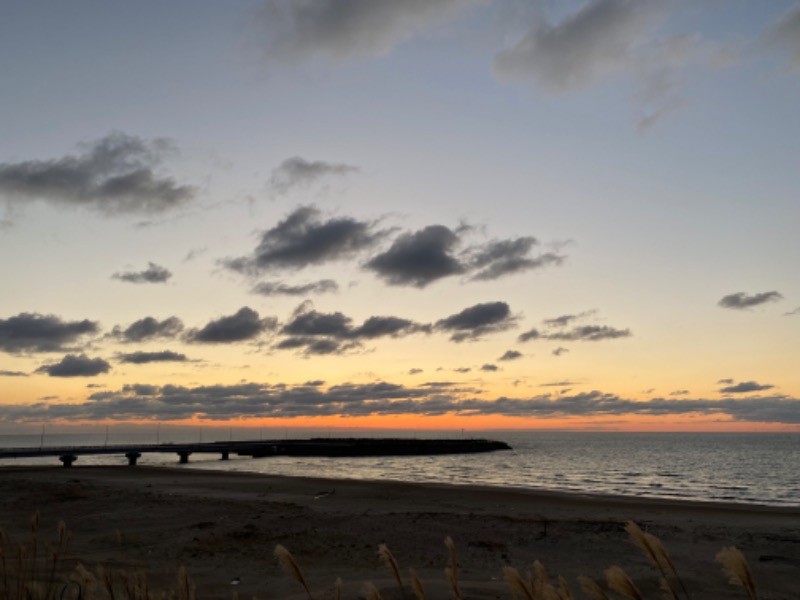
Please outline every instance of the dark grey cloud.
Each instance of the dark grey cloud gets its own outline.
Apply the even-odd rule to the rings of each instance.
[[[768,292],[758,293],[750,295],[743,292],[734,293],[725,296],[719,300],[718,305],[724,308],[735,309],[747,309],[767,303],[780,301],[783,297],[778,291],[770,291]]]
[[[431,225],[415,232],[407,232],[396,238],[388,250],[374,257],[366,263],[365,268],[374,272],[391,285],[408,285],[422,288],[442,278],[463,274],[468,275],[470,280],[494,280],[504,276],[552,265],[561,265],[566,257],[553,253],[546,253],[535,256],[530,255],[538,243],[534,237],[523,237],[505,240],[494,240],[487,243],[471,246],[460,252],[459,248],[463,243],[462,235],[472,229],[464,226],[454,231],[444,225]]]
[[[272,228],[262,233],[260,241],[252,255],[223,261],[224,265],[233,270],[247,274],[257,275],[261,272],[286,269],[295,270],[340,259],[350,258],[371,247],[388,235],[389,231],[377,231],[375,223],[365,222],[346,217],[322,220],[320,210],[310,206],[304,206],[296,209],[285,219]]]
[[[120,326],[115,326],[110,335],[125,342],[140,342],[155,339],[172,339],[177,337],[183,330],[184,326],[181,320],[177,316],[172,316],[160,321],[153,317],[149,316],[136,321],[123,330]]]
[[[153,214],[176,208],[193,199],[198,191],[192,186],[178,184],[174,179],[161,173],[166,158],[175,151],[173,143],[166,139],[146,140],[120,132],[114,132],[105,137],[83,145],[81,153],[48,160],[31,160],[13,163],[0,163],[0,195],[11,201],[40,200],[58,205],[88,208],[109,215],[128,213]]]
[[[411,368],[408,372],[409,375],[415,375],[424,372],[424,370],[419,368]]]
[[[571,328],[571,330],[552,333],[543,337],[549,340],[572,341],[596,341],[629,337],[632,335],[629,329],[618,329],[610,326],[588,325]]]
[[[366,263],[365,267],[373,271],[391,285],[410,285],[422,288],[439,279],[464,272],[466,268],[453,254],[460,242],[458,235],[445,226],[433,225],[413,233],[406,233],[397,238],[387,251],[374,257]]]
[[[47,420],[101,420],[112,418],[122,421],[149,419],[175,421],[193,417],[215,420],[264,417],[283,418],[340,415],[344,416],[417,415],[431,416],[453,414],[466,416],[497,415],[537,418],[632,416],[666,417],[685,415],[730,419],[739,422],[800,424],[800,398],[777,396],[714,399],[696,398],[652,398],[648,400],[631,400],[596,390],[583,393],[548,393],[525,398],[500,397],[489,399],[478,399],[470,396],[472,390],[457,387],[453,382],[429,382],[415,387],[382,382],[365,384],[342,384],[325,389],[318,385],[300,385],[247,383],[188,387],[173,385],[158,386],[133,384],[116,391],[99,391],[91,394],[85,402],[63,403],[4,404],[0,422],[7,423],[41,422]]]
[[[19,371],[0,370],[0,377],[27,377],[28,375],[27,373]]]
[[[749,393],[762,391],[774,388],[774,385],[764,384],[760,384],[754,381],[746,381],[723,387],[720,389],[720,393],[731,394]]]
[[[684,396],[690,394],[689,390],[683,389],[679,390],[676,390],[668,393],[671,396]]]
[[[248,307],[243,307],[233,315],[221,317],[208,323],[203,328],[190,331],[187,335],[187,341],[205,343],[228,343],[253,340],[265,333],[275,330],[277,326],[277,320],[271,317],[262,319],[258,312]]]
[[[733,384],[734,382],[735,381],[731,378],[725,378],[717,381],[718,384]]]
[[[318,281],[304,284],[292,285],[281,282],[260,282],[251,289],[252,293],[270,297],[275,296],[300,296],[312,294],[321,294],[337,292],[339,288],[338,284],[334,280],[328,279],[324,279]]]
[[[77,355],[69,354],[62,358],[58,363],[47,364],[38,368],[37,372],[45,373],[52,377],[83,377],[96,376],[107,372],[111,370],[111,365],[106,361],[100,358],[90,358],[84,354]]]
[[[270,62],[298,63],[316,59],[336,62],[352,59],[376,57],[390,52],[395,46],[453,15],[458,9],[476,3],[472,0],[311,0],[301,2],[291,0],[268,0],[251,21],[250,35],[252,44],[263,50],[264,58]]]
[[[118,355],[119,361],[123,363],[136,364],[145,364],[155,362],[184,362],[188,360],[186,355],[168,350],[163,351],[151,352],[140,351],[129,353],[125,353]]]
[[[541,333],[535,328],[533,328],[519,335],[517,339],[520,342],[526,342],[532,340],[538,339],[542,337]]]
[[[521,237],[516,239],[506,240],[496,240],[474,249],[471,259],[471,269],[475,272],[471,279],[478,280],[494,280],[507,275],[550,266],[558,266],[564,263],[565,257],[552,252],[545,253],[535,257],[530,256],[531,252],[538,243],[534,237]]]
[[[65,350],[70,345],[78,343],[82,337],[100,332],[98,323],[87,319],[80,321],[65,321],[54,315],[44,315],[37,313],[21,313],[7,319],[0,319],[0,351],[11,353],[42,352],[53,352]]]
[[[561,354],[568,353],[569,349],[562,347],[558,347],[551,352],[555,356],[560,356]]]
[[[496,365],[488,363],[482,365],[480,369],[483,371],[488,372],[495,372],[499,370],[499,367]]]
[[[417,323],[410,320],[392,316],[374,316],[367,318],[360,326],[355,326],[352,319],[340,312],[324,313],[314,310],[309,302],[305,302],[296,309],[288,322],[280,330],[280,334],[290,336],[274,346],[279,349],[292,349],[303,348],[306,353],[317,354],[341,353],[359,348],[362,341],[384,337],[399,337],[416,333],[431,333],[431,326]]]
[[[500,361],[510,361],[518,359],[524,356],[521,352],[513,350],[507,350],[502,356],[497,359]]]
[[[560,381],[556,381],[539,384],[539,387],[564,387],[577,385],[579,383],[574,381],[566,380],[562,380]]]
[[[516,326],[517,318],[512,315],[509,305],[504,302],[490,302],[475,305],[436,322],[435,329],[452,333],[450,340],[457,342],[477,339],[485,335],[507,330]]]
[[[330,313],[321,313],[315,310],[303,310],[295,313],[292,319],[281,328],[281,334],[296,336],[329,336],[339,338],[346,338],[350,336],[352,319],[340,312]]]
[[[786,67],[788,71],[795,71],[800,69],[800,4],[797,4],[781,17],[772,27],[767,30],[763,36],[766,42],[770,45],[780,50],[786,54]]]
[[[284,195],[297,188],[305,188],[326,178],[345,175],[361,170],[356,166],[340,163],[333,163],[322,161],[310,161],[298,156],[286,159],[277,167],[272,170],[268,186],[274,195]]]
[[[165,283],[172,277],[172,273],[167,269],[149,261],[147,269],[136,272],[129,272],[115,273],[111,278],[126,282],[138,284],[145,283]]]

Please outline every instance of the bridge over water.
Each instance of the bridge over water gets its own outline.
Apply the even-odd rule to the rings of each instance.
[[[144,453],[169,453],[178,455],[178,463],[187,464],[192,454],[219,454],[222,460],[228,460],[231,454],[256,458],[276,456],[314,456],[331,457],[428,455],[474,453],[512,449],[504,442],[481,439],[417,439],[395,438],[315,438],[303,440],[275,440],[148,444],[88,446],[74,446],[0,449],[0,460],[37,457],[57,457],[65,467],[70,467],[82,455],[115,455],[126,458],[129,466],[134,466]]]

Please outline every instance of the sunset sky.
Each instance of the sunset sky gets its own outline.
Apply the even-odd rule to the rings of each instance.
[[[133,2],[27,0],[0,4],[0,432],[32,431],[44,425],[141,423],[400,428],[531,428],[800,431],[800,3],[779,1],[293,0]]]

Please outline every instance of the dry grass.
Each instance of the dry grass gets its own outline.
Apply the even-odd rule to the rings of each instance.
[[[175,584],[167,590],[153,590],[144,572],[135,569],[119,570],[106,569],[101,565],[91,570],[71,559],[65,561],[70,535],[63,523],[59,523],[54,538],[48,541],[40,530],[39,518],[37,514],[32,517],[28,536],[24,541],[14,542],[0,529],[0,600],[197,600],[197,592],[185,566],[177,570]],[[513,600],[574,600],[570,585],[564,577],[551,578],[543,564],[537,560],[532,564],[532,571],[523,575],[516,567],[504,566],[502,574]],[[660,540],[651,534],[643,532],[635,523],[629,522],[626,528],[631,540],[640,550],[656,571],[666,598],[691,600],[690,594],[680,577],[677,568]],[[614,565],[605,571],[605,587],[590,577],[578,576],[578,584],[585,597],[595,600],[607,600],[620,596],[634,600],[644,600],[639,588],[621,567]],[[725,547],[716,556],[733,584],[741,587],[749,600],[757,600],[756,588],[747,562],[741,551],[733,547]],[[398,588],[399,596],[368,582],[364,584],[358,597],[368,600],[380,600],[387,593],[392,598],[407,598],[407,590],[398,561],[386,545],[380,544],[377,555],[390,572]],[[453,600],[461,600],[462,594],[459,578],[459,565],[455,542],[448,536],[445,540],[446,552],[445,583]],[[310,600],[314,600],[312,589],[299,564],[285,547],[277,545],[273,553],[281,568],[300,585]],[[409,569],[410,588],[416,600],[428,600],[422,581],[414,570]],[[317,597],[341,600],[343,596],[342,578],[337,578],[334,586]]]

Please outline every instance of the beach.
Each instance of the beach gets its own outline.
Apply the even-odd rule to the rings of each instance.
[[[304,598],[304,588],[281,570],[272,554],[277,543],[287,547],[302,569],[314,598],[332,598],[335,579],[342,578],[344,597],[360,597],[366,581],[374,582],[384,598],[402,597],[390,571],[380,560],[378,546],[386,543],[406,575],[412,566],[423,581],[429,598],[447,598],[450,594],[444,573],[448,564],[447,535],[454,541],[458,555],[460,589],[464,598],[512,598],[501,569],[508,564],[524,574],[539,559],[553,576],[564,575],[577,598],[583,596],[576,579],[580,574],[603,581],[606,568],[619,564],[647,597],[660,597],[658,575],[625,533],[625,524],[631,519],[663,541],[693,599],[746,597],[744,591],[731,585],[714,557],[724,546],[737,546],[748,560],[761,598],[797,598],[800,587],[800,509],[573,494],[492,487],[326,479],[139,466],[135,467],[15,467],[0,469],[0,524],[15,539],[24,539],[32,513],[40,513],[42,538],[54,537],[58,521],[64,520],[72,534],[66,565],[146,570],[154,586],[171,584],[178,567],[185,564],[201,598],[226,598],[235,593],[242,598]]]

